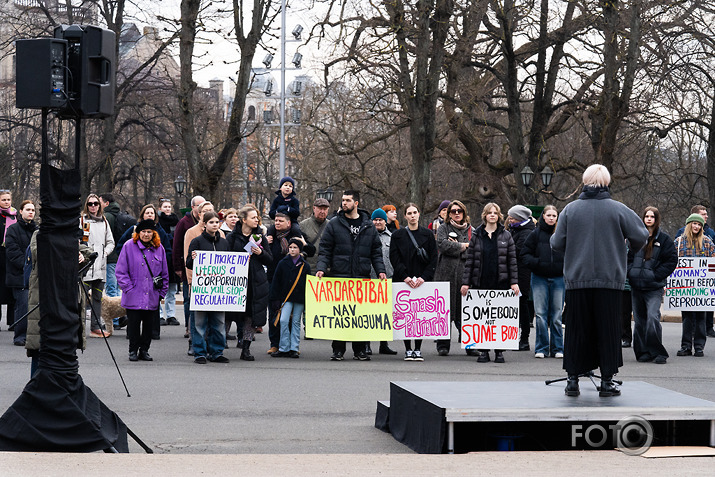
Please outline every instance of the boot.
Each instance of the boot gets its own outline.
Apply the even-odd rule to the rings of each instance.
[[[613,376],[603,376],[599,390],[599,397],[605,397],[618,396],[621,394],[620,390],[613,380]]]
[[[565,390],[565,394],[568,396],[580,396],[579,382],[578,375],[569,375],[567,379],[567,384]]]
[[[242,340],[242,352],[240,356],[241,361],[242,360],[249,361],[254,361],[255,357],[250,353],[250,349],[251,341],[246,340]]]
[[[481,351],[477,359],[478,364],[479,363],[483,363],[490,362],[490,356],[488,351]]]
[[[494,362],[497,363],[504,363],[505,361],[502,351],[495,351],[495,357]]]

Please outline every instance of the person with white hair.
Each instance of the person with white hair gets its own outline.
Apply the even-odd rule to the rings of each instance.
[[[598,395],[605,397],[620,395],[620,390],[613,380],[613,376],[623,364],[620,342],[621,328],[621,292],[625,287],[628,248],[636,252],[646,244],[649,234],[644,224],[635,212],[623,204],[612,199],[609,191],[610,173],[604,165],[594,164],[587,168],[583,175],[583,189],[577,200],[568,204],[561,213],[550,243],[554,250],[564,252],[564,278],[566,293],[565,300],[570,320],[566,329],[563,367],[569,375],[565,392],[569,396],[580,395],[578,377],[599,367],[602,377]]]

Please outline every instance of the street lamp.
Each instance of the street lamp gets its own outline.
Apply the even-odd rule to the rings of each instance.
[[[547,165],[546,165],[540,174],[541,176],[542,183],[544,187],[544,188],[548,188],[554,175],[554,173],[552,169]]]
[[[524,167],[520,173],[523,185],[528,188],[530,185],[535,174],[534,173],[528,165]]]
[[[176,193],[180,196],[184,196],[184,193],[186,189],[187,182],[183,177],[182,175],[178,175],[178,176],[174,182],[174,185]]]
[[[325,199],[329,202],[332,202],[333,196],[334,198],[334,193],[332,187],[328,186],[326,190],[320,190],[316,192],[316,198],[321,198]]]

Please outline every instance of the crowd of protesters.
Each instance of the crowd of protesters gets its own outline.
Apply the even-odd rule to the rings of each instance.
[[[451,318],[461,343],[460,299],[471,289],[510,289],[519,299],[519,351],[530,351],[530,329],[535,327],[534,358],[562,358],[569,378],[565,394],[578,395],[578,376],[600,367],[603,377],[601,396],[619,395],[612,378],[622,364],[622,348],[632,347],[638,361],[665,364],[670,355],[662,344],[660,309],[666,279],[677,266],[678,258],[715,255],[715,231],[707,225],[707,209],[697,204],[674,240],[660,228],[661,217],[657,207],[647,206],[640,216],[609,197],[610,176],[605,166],[593,165],[584,172],[582,194],[561,212],[549,204],[534,218],[531,208],[517,203],[506,210],[491,201],[480,212],[480,223],[473,223],[464,201],[452,199],[441,201],[436,216],[423,228],[420,209],[411,202],[400,208],[387,204],[369,211],[361,207],[359,191],[347,189],[340,198],[340,206],[331,216],[329,200],[315,199],[310,217],[300,221],[300,204],[292,177],[283,177],[267,215],[273,222],[263,226],[260,209],[251,204],[220,210],[201,196],[192,197],[190,210],[180,218],[167,198],[143,207],[137,219],[122,211],[112,194],[88,194],[79,221],[80,262],[97,252],[82,281],[89,294],[90,337],[107,337],[126,326],[130,361],[151,361],[150,342],[161,338],[161,326],[178,326],[175,295],[183,287],[185,338],[189,339],[188,353],[197,364],[229,362],[223,351],[233,339],[241,350],[240,360],[255,361],[250,349],[254,334],[268,328],[270,357],[299,358],[302,317],[305,307],[306,276],[391,279],[415,288],[432,281],[450,283]],[[37,228],[34,202],[24,199],[15,210],[9,190],[0,190],[0,300],[7,305],[7,324],[11,324],[28,313],[28,293],[32,287],[24,268],[33,263],[30,244]],[[198,251],[251,251],[245,312],[189,311],[193,261]],[[679,356],[703,356],[706,338],[713,335],[713,312],[684,311]],[[13,344],[37,350],[37,341],[28,339],[28,321],[36,334],[34,320],[21,320],[14,327]],[[120,299],[127,316],[102,319],[102,294]],[[423,361],[422,340],[404,340],[404,361]],[[369,342],[352,342],[353,359],[369,361],[373,350]],[[333,340],[331,361],[343,361],[347,343]],[[490,350],[469,348],[464,351],[481,363],[491,361]],[[452,339],[436,340],[437,355],[449,356]],[[379,354],[397,355],[387,342],[381,342]],[[504,350],[494,350],[494,363],[505,363]],[[236,322],[236,335],[229,332]]]

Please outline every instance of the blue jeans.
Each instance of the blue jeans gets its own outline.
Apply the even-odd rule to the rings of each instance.
[[[194,311],[194,326],[192,329],[192,345],[195,357],[205,357],[212,361],[222,355],[226,344],[225,327],[225,312],[213,311]]]
[[[164,304],[159,306],[160,312],[160,317],[166,319],[173,317],[175,318],[175,312],[176,294],[178,287],[178,283],[169,283],[168,291],[164,301]]]
[[[114,297],[120,296],[118,286],[115,275],[116,263],[106,263],[106,281],[104,291],[105,296]],[[119,318],[113,318],[113,325],[119,325]]]
[[[563,353],[564,349],[563,345],[562,312],[564,304],[564,292],[565,288],[563,277],[547,278],[531,274],[531,289],[534,303],[536,332],[535,353],[542,353],[546,356],[553,356],[557,353]],[[549,330],[552,334],[549,340]]]
[[[281,310],[280,323],[280,342],[279,351],[283,352],[294,351],[299,351],[301,318],[305,305],[301,303],[286,302]]]

